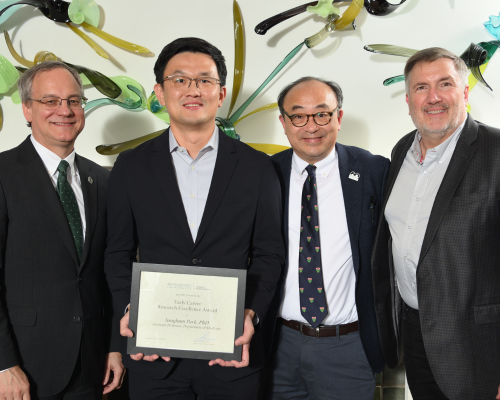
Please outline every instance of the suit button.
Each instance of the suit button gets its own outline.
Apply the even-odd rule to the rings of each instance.
[[[196,265],[199,263],[199,260],[195,258],[195,259],[192,260],[192,262],[195,266]]]
[[[79,283],[81,283],[85,280],[84,279],[83,277],[79,277],[78,280]]]
[[[78,315],[77,317],[73,317],[73,322],[77,323],[81,322],[81,319]]]

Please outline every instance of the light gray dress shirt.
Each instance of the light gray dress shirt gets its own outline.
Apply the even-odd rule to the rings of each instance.
[[[432,149],[427,150],[425,158],[422,163],[420,144],[421,136],[417,131],[413,144],[408,151],[401,167],[385,209],[385,217],[388,223],[392,239],[392,248],[394,265],[397,284],[402,298],[406,304],[414,309],[418,309],[416,273],[422,245],[435,198],[447,169],[465,122],[444,142]]]
[[[180,146],[175,138],[175,134],[170,127],[169,132],[169,136],[170,150],[177,179],[177,181],[193,240],[195,242],[208,196],[217,157],[219,138],[219,133],[216,125],[214,131],[209,141],[200,151],[195,159],[190,156],[186,149]]]

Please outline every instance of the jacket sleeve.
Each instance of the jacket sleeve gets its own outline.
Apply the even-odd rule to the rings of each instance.
[[[260,321],[263,321],[274,294],[284,264],[285,250],[281,230],[282,210],[280,182],[269,158],[263,170],[251,243],[251,248],[247,280],[246,308],[252,309],[257,315]]]
[[[104,267],[107,281],[112,295],[114,308],[113,325],[117,328],[127,305],[129,304],[132,272],[132,263],[136,261],[137,248],[138,244],[136,226],[129,199],[129,191],[127,186],[126,175],[122,160],[124,159],[121,154],[115,163],[108,182],[108,196],[107,209],[108,231],[107,245],[105,253]],[[117,330],[115,336],[120,334]]]
[[[16,345],[5,302],[5,292],[6,290],[4,282],[5,272],[5,259],[9,221],[7,209],[7,205],[4,193],[3,187],[0,182],[0,371],[19,365],[21,361],[18,349]]]

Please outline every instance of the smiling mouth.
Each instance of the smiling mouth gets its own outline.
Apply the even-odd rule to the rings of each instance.
[[[61,126],[69,126],[74,124],[73,122],[69,123],[65,123],[53,122],[53,124]]]
[[[185,104],[184,107],[202,107],[202,104],[196,103],[188,103],[190,104]]]
[[[441,110],[426,110],[426,113],[435,115],[438,114],[444,113],[447,110],[443,109]]]

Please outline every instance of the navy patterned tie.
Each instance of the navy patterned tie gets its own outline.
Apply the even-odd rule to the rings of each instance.
[[[67,170],[69,163],[62,159],[58,167],[59,173],[57,183],[57,193],[58,193],[64,210],[67,217],[74,240],[79,261],[81,259],[83,247],[83,232],[81,218],[76,198],[74,193],[67,179]]]
[[[306,168],[308,175],[304,183],[302,194],[301,228],[300,238],[299,273],[300,302],[302,315],[312,327],[316,328],[324,319],[328,312],[326,305],[321,264],[318,208],[316,178],[316,166],[309,164]]]

